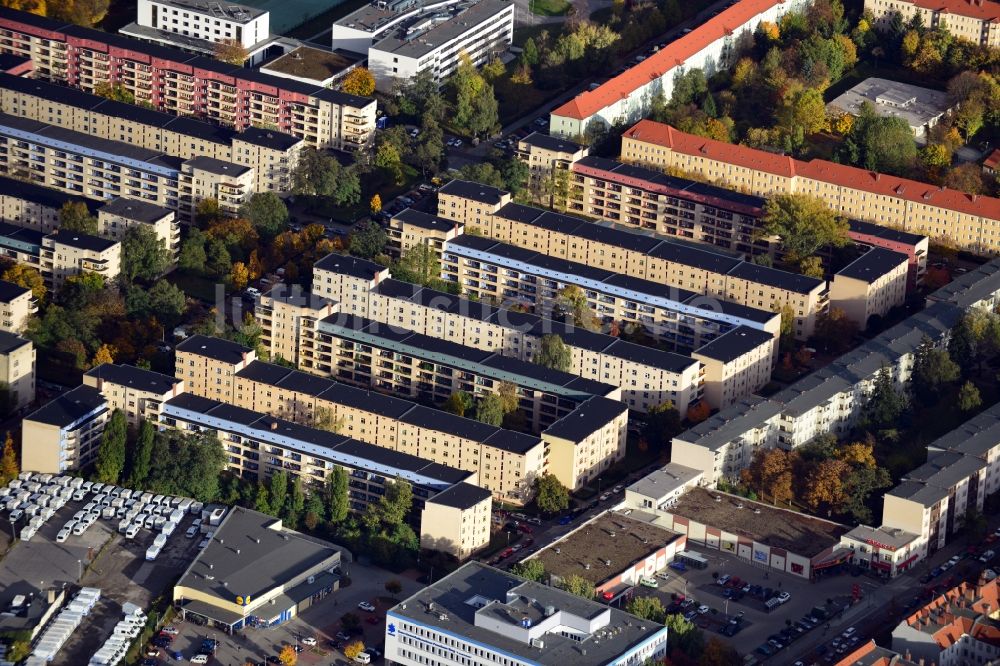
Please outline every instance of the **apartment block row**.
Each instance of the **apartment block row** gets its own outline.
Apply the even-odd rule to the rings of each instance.
[[[402,452],[388,450],[339,434],[314,428],[189,393],[180,379],[125,365],[104,364],[84,374],[84,384],[59,397],[25,418],[22,445],[22,467],[27,470],[55,473],[77,470],[96,461],[102,430],[113,410],[122,410],[132,424],[145,420],[184,432],[211,432],[226,452],[226,469],[246,480],[264,482],[278,469],[301,479],[307,491],[321,492],[336,466],[346,470],[349,477],[349,503],[352,510],[361,512],[384,495],[387,484],[401,478],[413,485],[415,525],[420,531],[422,545],[465,557],[489,542],[491,492],[477,485],[477,475]]]
[[[583,137],[590,132],[626,122],[634,122],[648,113],[653,99],[661,94],[670,100],[675,79],[682,72],[700,68],[709,77],[732,66],[740,41],[748,39],[763,21],[777,23],[784,14],[802,8],[806,3],[790,0],[739,0],[621,74],[613,77],[593,90],[585,91],[552,111],[550,117],[550,131],[556,136],[572,138]]]
[[[962,249],[985,255],[1000,254],[1000,199],[982,196],[819,159],[805,161],[745,146],[725,143],[685,133],[665,124],[642,120],[622,134],[621,160],[627,162],[688,173],[717,185],[757,197],[796,193],[813,195],[824,200],[830,208],[846,217],[929,237],[953,244]],[[909,254],[917,272],[922,273],[926,265],[926,246],[914,246],[913,252],[889,247]],[[860,229],[854,232],[872,242],[879,242],[879,238]],[[894,242],[906,239],[898,234]]]
[[[900,16],[904,24],[908,24],[916,17],[925,28],[944,28],[954,37],[992,48],[1000,48],[1000,24],[996,21],[1000,13],[1000,3],[989,0],[946,0],[934,2],[927,0],[865,0],[864,9],[874,17],[876,27],[883,30],[887,29],[895,15]]]
[[[483,236],[555,257],[697,293],[741,305],[776,312],[789,305],[795,316],[795,336],[801,340],[813,335],[817,317],[827,310],[829,293],[825,281],[751,263],[708,248],[588,222],[574,217],[510,202],[510,193],[483,192],[481,185],[465,181],[451,181],[439,190],[438,210],[440,217],[464,224],[467,229],[474,227]],[[428,237],[449,240],[447,233],[442,235],[418,213],[405,211],[390,221],[390,236],[399,236],[405,243],[417,238],[422,224]],[[458,203],[461,198],[479,202],[473,217],[467,214],[471,209]],[[613,196],[628,198],[633,190]]]
[[[845,438],[857,422],[876,376],[884,369],[890,372],[898,390],[904,391],[911,376],[917,351],[927,341],[940,348],[946,345],[952,329],[969,308],[994,308],[1000,291],[1000,260],[994,260],[964,275],[930,297],[926,308],[889,329],[828,365],[768,398],[754,396],[716,414],[673,440],[672,461],[703,471],[707,485],[714,485],[721,479],[736,480],[758,449],[778,447],[790,450],[807,443],[820,434],[829,433]]]
[[[255,169],[209,157],[196,157],[184,160],[161,150],[148,149],[125,141],[115,141],[21,117],[0,113],[0,168],[12,177],[81,197],[101,200],[120,197],[147,202],[174,211],[183,219],[193,219],[198,202],[208,198],[216,199],[225,214],[234,215],[247,197],[254,192]]]
[[[198,157],[206,157],[254,169],[253,191],[289,192],[291,188],[291,175],[305,140],[276,130],[247,127],[240,131],[188,117],[178,117],[172,114],[112,100],[86,92],[43,80],[26,78],[0,72],[0,105],[6,113],[98,137],[164,153],[183,160]]]
[[[372,2],[335,21],[331,33],[332,47],[367,55],[369,67],[375,78],[377,90],[390,93],[396,85],[407,82],[422,72],[430,72],[434,81],[443,82],[455,72],[463,55],[477,66],[506,51],[512,43],[515,5],[508,0],[448,0],[429,3],[416,3],[396,0],[389,2]]]
[[[543,431],[540,436],[495,427],[405,400],[257,360],[252,350],[223,340],[194,336],[177,346],[175,374],[193,394],[311,426],[321,419],[334,423],[339,434],[478,474],[478,483],[492,492],[496,499],[517,503],[527,502],[532,495],[534,480],[547,471],[572,489],[590,481],[625,454],[626,407],[609,418],[607,409],[588,412],[587,405]],[[617,447],[609,458],[600,456],[612,446]]]
[[[47,288],[57,291],[61,288],[67,278],[86,272],[92,272],[102,276],[108,282],[119,276],[121,268],[121,242],[111,240],[78,232],[58,231],[48,234],[0,222],[0,258],[29,266],[39,271]]]
[[[330,89],[227,64],[209,57],[37,16],[26,12],[0,8],[0,51],[28,58],[34,63],[34,77],[61,83],[92,93],[100,84],[120,85],[134,96],[136,101],[178,116],[194,116],[241,130],[251,127],[271,127],[302,139],[311,146],[347,150],[359,149],[369,144],[374,134],[376,103],[374,99],[358,97]]]
[[[726,406],[768,383],[776,344],[771,334],[740,326],[691,351],[689,356],[655,349],[535,315],[495,307],[428,289],[418,289],[387,277],[376,281],[365,316],[486,350],[497,349],[506,356],[530,361],[538,351],[544,334],[558,333],[573,354],[572,372],[588,378],[621,385],[623,399],[631,409],[643,413],[669,399],[683,413],[702,396],[714,407]],[[445,241],[456,237],[465,229],[462,225],[409,208],[389,221],[390,243],[400,252],[418,243],[426,243],[439,251]],[[321,275],[314,288],[324,291],[336,275]],[[619,250],[594,248],[590,252],[610,254],[612,263]],[[494,221],[497,236],[504,225],[501,216]],[[380,267],[372,267],[372,275],[387,275]],[[339,260],[330,259],[330,266],[344,264]],[[558,245],[551,243],[549,254],[554,254]],[[511,230],[519,225],[512,219]]]
[[[180,249],[180,232],[174,211],[143,200],[119,197],[106,202],[72,196],[66,193],[15,179],[0,177],[0,219],[13,225],[46,234],[57,232],[60,224],[60,210],[66,203],[81,202],[86,205],[91,216],[97,218],[97,234],[103,238],[120,242],[128,229],[134,226],[142,226],[153,232],[175,259]]]
[[[24,409],[34,402],[36,393],[36,352],[32,341],[5,329],[0,331],[0,384],[5,390],[6,404],[1,406],[6,412],[16,412]],[[12,290],[6,286],[11,283],[0,282],[0,298],[10,298]],[[0,307],[4,308],[3,315],[6,325],[8,306],[5,301]]]

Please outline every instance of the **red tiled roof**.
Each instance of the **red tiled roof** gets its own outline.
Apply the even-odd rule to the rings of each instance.
[[[912,4],[923,9],[969,17],[984,21],[1000,19],[1000,3],[983,0],[911,0]]]
[[[694,155],[787,177],[798,176],[921,204],[928,204],[966,214],[1000,220],[1000,198],[969,195],[960,191],[818,159],[803,161],[744,146],[717,141],[687,134],[666,125],[644,119],[625,132],[625,136],[670,148],[681,154]]]
[[[983,166],[995,170],[1000,164],[1000,148],[993,151],[983,162]]]
[[[674,68],[683,65],[688,59],[719,39],[732,34],[752,18],[778,4],[782,4],[785,0],[742,0],[721,12],[687,34],[683,35],[643,61],[591,91],[586,91],[554,110],[553,115],[584,120],[601,110],[629,96],[636,90]]]

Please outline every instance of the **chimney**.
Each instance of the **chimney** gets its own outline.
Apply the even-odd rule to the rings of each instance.
[[[49,588],[47,591],[47,603],[51,605],[55,602],[57,594],[56,588]]]
[[[278,424],[275,420],[270,423],[270,429],[275,432],[278,428]]]

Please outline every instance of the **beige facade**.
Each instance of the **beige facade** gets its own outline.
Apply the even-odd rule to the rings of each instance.
[[[389,242],[388,247],[390,254],[397,258],[417,245],[427,245],[435,250],[436,255],[440,258],[441,250],[445,242],[461,234],[464,230],[462,226],[451,221],[413,209],[407,208],[390,219],[387,226],[387,230]]]
[[[44,233],[50,233],[59,228],[59,210],[62,204],[71,199],[68,195],[34,184],[0,176],[0,220],[19,227],[29,228]]]
[[[420,547],[449,553],[463,560],[488,544],[491,532],[492,500],[489,492],[468,483],[460,483],[438,494],[425,502],[421,518]]]
[[[501,204],[493,205],[486,201],[461,202],[467,196],[478,196],[479,190],[473,184],[462,181],[451,181],[439,191],[439,215],[470,227],[475,226],[484,236],[551,256],[705,295],[741,305],[774,312],[789,306],[795,315],[795,336],[803,341],[813,335],[817,317],[827,310],[828,290],[824,281],[746,262],[705,249],[597,225],[572,217],[516,204],[507,204],[507,197],[500,197]]]
[[[753,393],[770,381],[777,344],[769,334],[742,326],[691,352],[691,357],[701,364],[705,399],[712,408],[724,408]]]
[[[26,328],[29,318],[38,311],[37,301],[32,294],[31,290],[6,281],[0,280],[0,331],[16,334],[21,334]]]
[[[572,164],[589,153],[589,148],[573,142],[537,132],[534,132],[517,142],[517,157],[526,163],[530,171],[529,185],[537,198],[546,201],[564,201],[567,193],[568,177],[568,170]]]
[[[84,467],[95,461],[104,427],[111,413],[105,400],[98,390],[90,386],[79,386],[54,399],[25,418],[22,425],[21,466],[22,470],[56,474]]]
[[[143,227],[150,229],[171,254],[175,262],[180,249],[180,231],[175,212],[169,209],[137,200],[117,198],[98,209],[98,235],[118,241],[122,241],[128,228]]]
[[[296,287],[288,287],[282,284],[276,286],[268,293],[261,296],[254,309],[254,315],[262,328],[260,344],[269,352],[271,359],[281,358],[291,363],[297,367],[301,367],[302,357],[313,354],[313,345],[303,340],[313,340],[316,321],[338,312],[337,304],[329,299],[314,297],[307,291],[300,290]]]
[[[175,377],[184,380],[186,389],[191,393],[311,426],[320,414],[337,424],[339,434],[478,474],[478,484],[490,490],[496,498],[520,504],[529,500],[534,479],[544,472],[546,447],[541,438],[493,427],[409,402],[253,360],[253,351],[220,339],[195,336],[177,346]]]
[[[908,257],[900,253],[876,248],[869,251],[836,274],[831,282],[830,295],[831,307],[843,310],[849,319],[857,323],[860,329],[866,329],[872,317],[885,317],[892,308],[902,306],[906,298],[908,267]]]
[[[319,148],[355,150],[369,145],[375,134],[376,100],[247,70],[193,54],[135,40],[116,38],[110,44],[103,32],[6,9],[0,12],[0,51],[32,59],[35,78],[58,82],[89,92],[103,84],[120,85],[133,95],[136,101],[177,116],[203,117],[221,125],[241,129],[252,127],[273,127],[298,137]]]
[[[568,488],[575,489],[581,488],[625,457],[628,413],[624,406],[614,401],[595,398],[585,402],[572,412],[555,423],[542,436],[549,449],[548,471]]]
[[[25,408],[35,401],[35,369],[36,355],[33,343],[25,338],[6,332],[0,332],[0,384],[6,387],[9,392],[9,406],[12,411],[17,411]]]
[[[922,25],[927,28],[944,27],[954,37],[992,48],[1000,48],[1000,24],[996,21],[1000,13],[1000,3],[989,0],[946,0],[942,2],[930,2],[926,0],[865,0],[864,9],[874,17],[876,27],[886,30],[893,15],[900,14],[903,24],[908,24],[915,16],[919,17]]]
[[[172,115],[145,109],[138,114],[133,106],[79,91],[72,91],[52,83],[0,73],[0,106],[6,113],[106,139],[166,153],[183,160],[198,157],[208,157],[252,168],[255,175],[253,186],[255,191],[287,192],[291,190],[291,174],[297,162],[299,152],[305,144],[304,140],[273,130],[263,130],[253,127],[237,132],[190,119],[178,121]]]
[[[167,400],[184,392],[184,382],[173,377],[127,365],[102,364],[90,370],[83,375],[83,384],[97,389],[106,400],[111,410],[121,410],[126,416],[127,421],[130,426],[136,427],[146,420],[156,424],[160,421],[161,405]]]
[[[816,159],[807,162],[743,146],[728,144],[683,133],[667,125],[643,120],[622,134],[621,160],[683,172],[724,187],[760,197],[783,193],[805,193],[821,198],[834,210],[846,217],[926,235],[979,254],[994,255],[1000,252],[1000,199],[970,195],[921,182]]]
[[[102,276],[106,282],[112,281],[119,275],[121,267],[121,243],[74,232],[59,231],[42,239],[41,254],[42,275],[54,290],[59,290],[67,278],[86,272],[93,272]]]

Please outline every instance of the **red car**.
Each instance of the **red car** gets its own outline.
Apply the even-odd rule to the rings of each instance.
[[[517,529],[525,534],[532,534],[532,528],[528,525],[524,523],[517,523]]]
[[[500,559],[504,559],[510,556],[515,552],[513,548],[507,547],[509,548],[504,549],[499,555]]]
[[[369,624],[374,625],[378,624],[381,620],[382,619],[378,616],[374,615],[367,617],[365,621]]]

